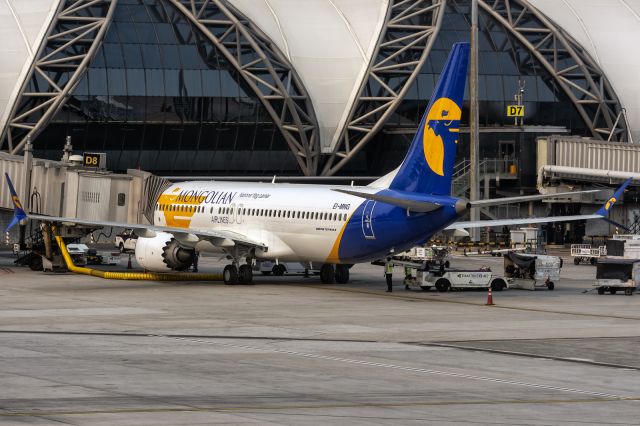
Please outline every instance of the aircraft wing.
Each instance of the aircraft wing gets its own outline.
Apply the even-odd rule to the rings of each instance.
[[[157,232],[164,232],[172,234],[179,241],[195,243],[201,240],[209,240],[213,245],[223,247],[229,247],[237,244],[266,250],[268,248],[264,244],[250,239],[241,234],[232,231],[216,230],[203,230],[140,224],[134,224],[118,222],[89,220],[76,218],[60,217],[32,214],[26,214],[27,218],[31,219],[58,223],[84,225],[91,227],[118,227],[134,229],[139,236],[150,238],[154,237]]]
[[[509,197],[494,199],[490,199],[471,201],[469,203],[469,207],[480,207],[491,206],[524,202],[533,201],[554,199],[555,198],[568,198],[579,194],[583,194],[600,192],[601,190],[597,189],[595,190],[589,190],[569,192],[525,196]]]
[[[626,188],[634,178],[631,178],[624,182],[621,186],[607,202],[597,211],[593,214],[587,215],[557,216],[536,218],[534,217],[527,218],[505,219],[477,221],[464,221],[455,222],[445,229],[450,230],[502,226],[530,224],[573,221],[593,219],[602,219],[621,228],[626,229],[624,225],[619,224],[609,219],[609,212],[616,202],[620,200]]]
[[[541,223],[560,222],[573,221],[591,219],[605,219],[605,217],[597,214],[590,215],[558,216],[549,217],[508,219],[489,220],[471,221],[462,221],[456,222],[448,226],[446,230],[464,229],[471,228],[477,228],[516,225],[521,225]]]

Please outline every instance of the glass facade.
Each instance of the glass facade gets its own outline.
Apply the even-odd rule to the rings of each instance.
[[[480,144],[480,157],[495,158],[505,156],[500,147],[509,142],[514,142],[516,148],[508,154],[521,158],[535,158],[535,139],[544,133],[507,133],[503,127],[513,125],[515,119],[506,117],[506,105],[515,104],[514,96],[519,89],[519,80],[524,82],[525,125],[540,126],[558,126],[568,129],[572,134],[588,135],[589,131],[570,100],[556,85],[555,81],[539,64],[532,62],[524,47],[491,17],[480,10],[479,17],[479,119],[481,128],[499,128],[499,133],[481,133]],[[361,158],[349,165],[350,172],[356,174],[371,173],[375,170],[379,174],[392,170],[402,161],[417,125],[427,106],[433,90],[453,43],[469,40],[470,22],[470,8],[468,0],[449,1],[440,31],[427,61],[399,107],[386,124],[385,129],[377,135],[363,151]],[[521,164],[521,176],[528,185],[535,182],[535,160],[527,164]],[[463,134],[458,149],[458,159],[468,157],[468,134]],[[467,87],[462,117],[462,126],[468,126],[469,110],[469,91]]]
[[[140,168],[162,175],[240,175],[300,174],[300,169],[286,142],[260,102],[218,50],[180,13],[164,0],[119,0],[113,21],[96,56],[64,107],[38,137],[35,144],[37,157],[59,158],[65,137],[70,134],[75,150],[106,152],[109,169],[122,171],[128,168]],[[506,106],[512,103],[520,80],[524,82],[525,125],[563,126],[578,135],[588,133],[573,104],[557,87],[553,79],[539,64],[533,63],[524,49],[508,32],[480,11],[479,58],[480,125],[496,129],[514,122],[505,115]],[[401,162],[453,43],[469,39],[469,1],[449,1],[441,29],[426,63],[401,104],[380,133],[342,170],[340,174],[381,175],[396,167]],[[534,158],[536,133],[504,133],[481,133],[480,156],[493,158],[508,155],[524,158]],[[535,177],[535,164],[522,164],[520,175],[527,184]],[[468,152],[468,137],[463,134],[459,147],[459,159]],[[468,98],[463,109],[463,127],[468,119]]]
[[[71,135],[75,150],[106,152],[109,169],[140,168],[162,174],[234,174],[295,173],[299,170],[296,161],[281,134],[251,90],[245,87],[234,69],[214,47],[185,17],[166,2],[154,0],[120,0],[105,39],[83,78],[64,107],[36,140],[37,155],[58,158],[66,135]]]

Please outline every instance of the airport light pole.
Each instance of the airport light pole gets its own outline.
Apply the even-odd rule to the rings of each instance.
[[[479,121],[478,104],[478,0],[471,0],[471,29],[470,42],[471,46],[470,59],[470,119],[469,117],[470,126],[470,200],[474,201],[479,199],[479,131],[478,125]],[[480,212],[478,208],[470,208],[470,220],[475,221],[480,220]],[[471,228],[471,237],[472,241],[479,241],[479,228]]]

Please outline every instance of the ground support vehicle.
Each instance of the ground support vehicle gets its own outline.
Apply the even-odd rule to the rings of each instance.
[[[79,266],[86,265],[117,265],[120,261],[120,252],[106,252],[108,253],[98,252],[95,248],[90,248],[85,244],[78,243],[76,244],[67,244],[67,250],[71,257],[75,265]]]
[[[135,251],[136,243],[137,243],[138,235],[131,229],[125,229],[124,231],[116,235],[115,240],[115,246],[118,247],[121,253]]]
[[[615,294],[619,291],[624,292],[625,295],[631,296],[640,284],[640,259],[608,258],[600,258],[597,263],[596,280],[594,285],[597,289],[598,294],[602,295],[606,293]]]
[[[286,274],[307,274],[312,272],[302,264],[297,262],[280,262],[276,264],[276,262],[268,261],[261,261],[257,262],[253,269],[260,272],[264,275],[282,276]]]
[[[563,262],[561,258],[557,256],[537,255],[509,252],[504,255],[504,276],[509,288],[533,290],[546,287],[549,291],[555,289],[555,283],[560,277],[560,272]]]
[[[500,291],[507,288],[507,282],[500,277],[494,277],[489,268],[483,268],[476,270],[458,270],[441,268],[433,270],[418,270],[415,277],[405,278],[405,289],[420,289],[426,291],[434,288],[440,292],[445,292],[454,289],[476,289],[480,288],[485,289],[491,287],[495,291]]]
[[[429,265],[430,268],[436,268],[442,265],[446,268],[450,268],[450,262],[446,259],[450,253],[451,248],[447,246],[433,246],[429,247],[415,247],[407,251],[397,254],[392,257],[394,264],[396,261],[403,262],[408,262]]]
[[[587,244],[571,244],[571,256],[575,265],[579,265],[581,263],[588,263],[594,266],[599,258],[606,255],[607,251],[605,246],[600,246],[596,248],[591,247],[591,245]]]

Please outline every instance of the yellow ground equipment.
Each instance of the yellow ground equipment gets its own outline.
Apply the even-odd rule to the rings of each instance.
[[[222,281],[222,274],[179,273],[174,273],[122,272],[115,272],[105,271],[84,267],[77,267],[72,261],[62,237],[57,236],[55,237],[66,265],[71,272],[108,279],[127,280],[169,281]]]

